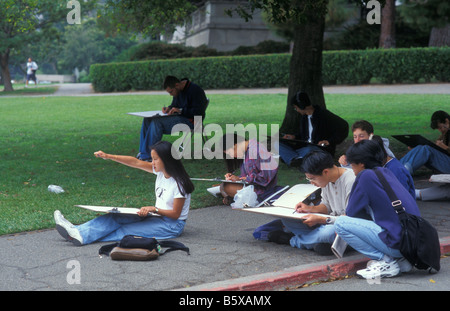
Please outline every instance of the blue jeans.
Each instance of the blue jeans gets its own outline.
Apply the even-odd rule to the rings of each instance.
[[[440,172],[446,174],[450,174],[450,156],[443,153],[437,150],[432,147],[425,145],[419,145],[414,148],[408,152],[405,156],[400,159],[400,162],[408,169],[411,174],[422,166],[425,165],[439,171]]]
[[[139,150],[141,159],[145,160],[151,158],[150,153],[150,147],[162,139],[163,134],[170,134],[174,126],[178,124],[184,124],[188,125],[193,130],[193,124],[188,118],[181,116],[169,116],[171,117],[148,118],[144,118],[143,121],[140,134],[140,143]]]
[[[279,143],[279,154],[282,160],[288,165],[290,165],[291,161],[296,158],[302,158],[304,157],[311,152],[317,150],[322,150],[318,147],[313,145],[308,145],[308,146],[297,149],[292,148],[292,147],[282,143]]]
[[[393,258],[399,258],[403,257],[399,250],[388,247],[379,237],[379,233],[384,230],[374,222],[374,221],[346,216],[339,216],[335,222],[335,229],[337,234],[343,239],[353,248],[357,251],[370,258],[370,259],[379,260],[383,259],[384,255],[387,255]]]
[[[291,232],[295,235],[290,239],[290,243],[292,247],[304,249],[312,249],[315,244],[322,243],[327,243],[332,244],[336,236],[335,232],[334,225],[321,225],[317,227],[310,227],[304,224],[301,220],[287,218],[283,218],[282,221],[283,225]]]
[[[145,237],[153,237],[157,239],[169,239],[177,237],[183,232],[185,224],[185,220],[174,220],[165,216],[157,217],[141,217],[137,215],[109,213],[98,217],[78,226],[77,227],[83,239],[83,244],[88,244],[99,241],[105,242],[108,241],[120,241],[126,235],[133,235]]]

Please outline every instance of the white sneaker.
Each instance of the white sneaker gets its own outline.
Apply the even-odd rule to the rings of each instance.
[[[400,268],[396,260],[390,262],[386,262],[383,260],[378,261],[373,261],[369,262],[366,269],[359,270],[355,273],[359,276],[366,279],[371,279],[387,277],[393,277],[400,274]]]
[[[411,271],[413,267],[410,263],[406,258],[402,257],[402,258],[397,259],[397,264],[399,265],[400,271],[400,272],[405,273],[407,273]],[[375,264],[379,261],[375,260],[371,260],[367,262],[367,266],[365,267],[369,268],[372,264]]]
[[[64,218],[64,217],[58,209],[54,213],[54,219],[56,224],[56,228],[59,234],[64,238],[69,241],[73,243],[74,245],[79,246],[83,245],[83,240],[79,231],[74,225]]]

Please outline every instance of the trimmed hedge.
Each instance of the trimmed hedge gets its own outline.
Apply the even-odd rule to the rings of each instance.
[[[270,54],[268,55],[235,56],[195,58],[100,64],[90,66],[90,78],[96,91],[103,92],[138,90],[161,90],[163,81],[166,75],[173,75],[180,78],[187,77],[205,89],[261,88],[278,87],[287,87],[289,79],[290,54]],[[383,83],[416,83],[420,80],[426,82],[433,80],[444,82],[450,81],[450,48],[437,48],[383,49],[349,51],[323,51],[323,85],[347,84],[354,85],[368,83],[373,79]]]

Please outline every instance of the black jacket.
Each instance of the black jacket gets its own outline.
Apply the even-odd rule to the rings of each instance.
[[[324,108],[318,106],[314,106],[314,112],[311,120],[313,128],[312,135],[312,143],[316,145],[319,141],[326,140],[331,144],[324,148],[334,156],[336,146],[342,142],[348,137],[349,131],[349,127],[348,122]],[[309,137],[308,122],[308,116],[302,115],[300,122],[300,129],[296,136],[297,140],[307,141]]]

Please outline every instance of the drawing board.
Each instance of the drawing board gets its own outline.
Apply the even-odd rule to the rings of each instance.
[[[139,210],[138,208],[118,207],[101,206],[81,205],[77,205],[75,206],[93,211],[94,211],[106,213],[114,213],[131,214],[136,215]],[[149,213],[148,217],[149,216],[160,216],[160,215],[153,213]]]

